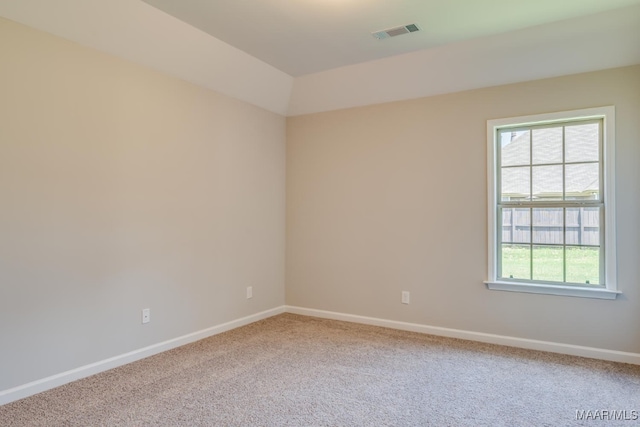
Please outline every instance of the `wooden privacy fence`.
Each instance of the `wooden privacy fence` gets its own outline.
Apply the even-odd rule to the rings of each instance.
[[[595,207],[580,208],[502,208],[502,242],[507,243],[561,244],[572,245],[599,245],[600,228],[600,217],[599,208]],[[563,241],[563,231],[566,235]]]

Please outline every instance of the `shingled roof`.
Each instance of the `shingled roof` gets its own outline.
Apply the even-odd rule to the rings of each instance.
[[[502,181],[502,195],[511,197],[529,198],[531,176],[533,180],[533,198],[557,198],[562,196],[562,183],[563,177],[562,166],[563,154],[562,133],[564,128],[566,173],[565,194],[571,197],[590,197],[599,191],[599,123],[584,123],[514,132],[504,131],[508,142],[504,143],[501,149]],[[530,148],[530,135],[533,144]]]

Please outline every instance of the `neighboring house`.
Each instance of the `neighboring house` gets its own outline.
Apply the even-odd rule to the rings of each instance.
[[[507,132],[502,135],[501,159],[502,171],[501,194],[504,201],[511,201],[535,199],[540,200],[563,200],[563,178],[565,182],[565,198],[574,200],[597,199],[599,194],[599,126],[595,123],[588,123],[529,130]],[[598,245],[600,216],[598,207],[561,209],[548,207],[535,209],[523,208],[504,209],[502,219],[503,233],[502,242],[530,242],[531,224],[533,224],[534,241],[541,244],[561,244],[564,240],[567,244],[584,245]],[[563,172],[562,160],[565,155],[567,170]],[[565,133],[563,150],[563,128]]]
[[[503,200],[537,199],[558,200],[562,198],[563,184],[563,173],[561,164],[554,164],[562,161],[562,127],[552,128],[534,129],[531,136],[529,131],[511,132],[510,136],[511,140],[502,144],[501,157],[503,167],[502,190]],[[599,172],[598,161],[599,157],[598,130],[597,124],[582,124],[566,127],[565,141],[567,162],[572,162],[566,168],[572,168],[571,173],[566,174],[566,197],[572,199],[596,199],[598,192]],[[533,156],[531,170],[529,168],[529,158]],[[533,143],[530,146],[530,136]]]

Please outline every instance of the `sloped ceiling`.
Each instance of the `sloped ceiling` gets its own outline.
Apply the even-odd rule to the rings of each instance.
[[[10,0],[0,2],[0,16],[150,67],[283,115],[296,115],[404,99],[640,63],[640,0],[485,0],[307,0],[244,0],[228,1],[192,0],[145,0]],[[381,41],[374,39],[369,32],[412,22],[421,26],[422,31]]]
[[[374,60],[463,41],[586,16],[623,7],[640,4],[640,0],[390,0],[247,0],[222,1],[200,0],[142,0],[295,77]],[[410,23],[416,23],[423,31],[383,40],[373,38],[371,32]]]
[[[2,0],[0,4],[0,16],[146,66],[280,114],[287,113],[293,78],[285,73],[139,0]]]
[[[300,77],[295,79],[288,112],[290,116],[421,97],[538,79],[631,65],[640,63],[640,5],[587,16],[464,41],[429,49],[335,69]]]

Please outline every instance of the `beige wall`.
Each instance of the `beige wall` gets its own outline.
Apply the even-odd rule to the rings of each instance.
[[[285,121],[283,117],[79,45],[0,19],[0,391],[8,388],[284,304]],[[150,306],[152,323],[141,326],[140,311]],[[254,286],[254,299],[245,299],[245,286]]]
[[[640,226],[640,66],[636,66],[406,101],[295,117],[287,120],[287,255],[286,300],[289,305],[480,332],[640,353]],[[482,283],[487,277],[487,222],[486,120],[491,119],[583,108],[615,104],[616,110],[617,199],[619,288],[624,294],[614,301],[490,291]],[[411,305],[401,305],[401,290],[411,291]]]
[[[287,304],[374,317],[640,353],[640,227],[636,226],[640,213],[640,70],[638,66],[402,102],[289,118],[284,117],[0,18],[0,391],[277,306]],[[486,172],[485,131],[486,119],[613,104],[617,110],[619,288],[625,293],[616,302],[488,291],[482,283],[486,276]],[[286,188],[287,260],[285,288],[285,136],[287,141]],[[152,308],[152,323],[140,325],[140,309]],[[400,290],[411,291],[412,304],[400,305]],[[254,299],[245,300],[245,286],[254,286]]]

